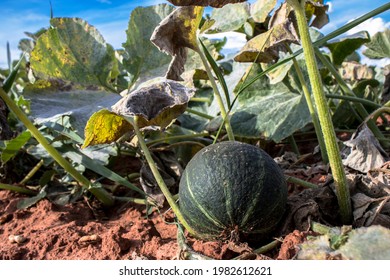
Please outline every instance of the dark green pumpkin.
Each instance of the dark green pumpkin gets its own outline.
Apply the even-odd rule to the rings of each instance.
[[[285,212],[287,197],[287,185],[283,174],[280,168],[268,154],[255,146],[239,142],[227,141],[205,147],[192,158],[185,169],[180,182],[179,193],[179,204],[184,218],[196,233],[197,237],[208,240],[217,239],[231,239],[233,234],[241,239],[268,239]]]

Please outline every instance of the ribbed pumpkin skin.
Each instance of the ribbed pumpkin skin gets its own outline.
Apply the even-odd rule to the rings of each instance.
[[[241,236],[263,238],[270,234],[284,214],[287,200],[287,185],[281,170],[271,157],[262,150],[252,145],[239,142],[227,141],[205,147],[192,158],[185,169],[180,182],[179,193],[179,204],[184,218],[196,232],[199,238],[206,239],[230,238],[230,234],[233,230]]]

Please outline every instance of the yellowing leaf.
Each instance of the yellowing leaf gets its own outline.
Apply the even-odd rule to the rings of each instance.
[[[111,80],[119,74],[118,69],[118,63],[115,57],[115,52],[112,46],[106,43],[104,39],[97,29],[81,19],[75,18],[52,18],[50,22],[53,27],[49,29],[40,36],[37,41],[30,58],[31,67],[35,75],[42,79],[59,79],[78,83],[84,85],[102,86],[112,88]]]
[[[227,4],[244,2],[247,0],[202,0],[198,1],[186,0],[167,0],[176,6],[210,6],[218,8],[222,7]]]
[[[132,130],[132,126],[122,117],[106,109],[102,109],[91,116],[86,125],[85,130],[85,136],[86,138],[83,145],[83,148],[94,145],[111,143],[119,139],[125,133]]]
[[[186,48],[189,48],[198,51],[197,36],[197,31],[202,18],[204,7],[192,6],[190,7],[180,7],[175,10],[158,25],[151,36],[151,42],[159,48],[159,50],[172,56],[174,56],[166,76],[167,79],[177,80],[181,80],[180,76],[183,72],[187,56],[187,52]]]

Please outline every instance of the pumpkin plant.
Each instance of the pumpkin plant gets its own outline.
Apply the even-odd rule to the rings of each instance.
[[[283,173],[271,157],[261,150],[251,145],[233,141],[224,142],[207,146],[192,158],[181,177],[179,191],[179,207],[161,175],[144,139],[143,131],[155,127],[163,129],[185,110],[187,103],[194,94],[194,90],[172,80],[165,80],[141,88],[124,97],[113,106],[111,110],[103,109],[92,115],[87,124],[85,132],[86,140],[83,147],[115,141],[127,130],[134,130],[138,143],[163,194],[179,221],[191,234],[204,239],[231,239],[237,242],[243,237],[254,236],[258,238],[267,238],[269,233],[274,229],[284,214],[287,197],[287,186]]]

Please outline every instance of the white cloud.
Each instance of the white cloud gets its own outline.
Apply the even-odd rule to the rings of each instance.
[[[112,4],[112,2],[108,0],[97,0],[97,2],[105,4]]]
[[[373,18],[369,19],[357,26],[353,28],[347,32],[348,35],[358,33],[356,32],[363,31],[367,31],[372,37],[375,33],[379,32],[383,32],[386,29],[390,27],[390,22],[385,22],[382,18],[378,17],[377,18]]]
[[[246,40],[246,35],[242,33],[234,32],[223,32],[225,33],[211,34],[202,34],[206,37],[210,39],[221,39],[225,37],[226,37],[227,41],[223,49],[228,53],[239,50],[240,49],[244,46],[247,41]]]

